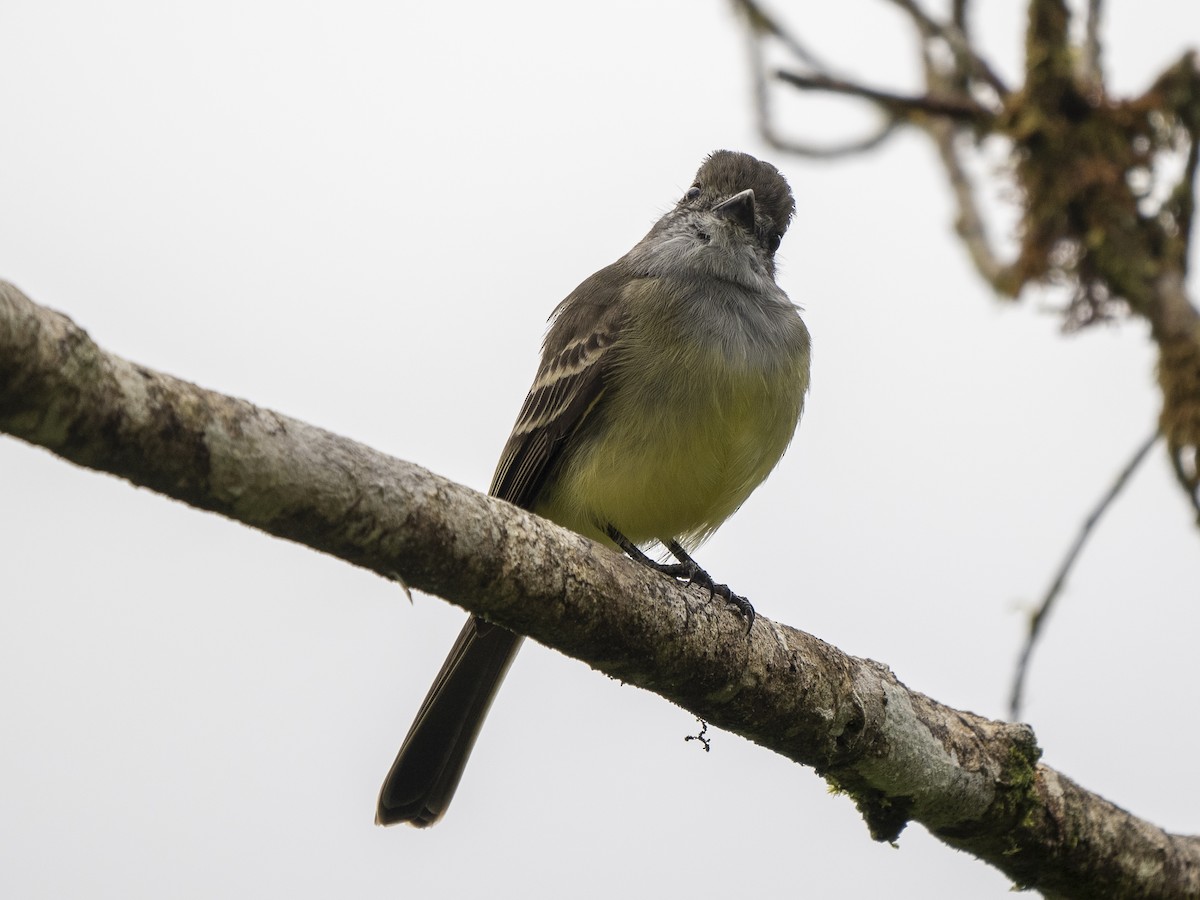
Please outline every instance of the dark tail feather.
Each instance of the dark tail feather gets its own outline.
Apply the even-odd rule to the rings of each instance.
[[[406,821],[418,827],[430,826],[444,814],[454,794],[468,758],[493,699],[522,641],[523,637],[474,617],[468,620],[434,682],[380,790],[376,822],[384,826]]]

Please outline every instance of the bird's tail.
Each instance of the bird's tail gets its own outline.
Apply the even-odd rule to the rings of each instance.
[[[433,824],[445,813],[456,789],[480,729],[498,689],[523,640],[521,636],[472,616],[466,623],[429,692],[381,788],[376,819],[381,826],[405,821],[422,828]]]

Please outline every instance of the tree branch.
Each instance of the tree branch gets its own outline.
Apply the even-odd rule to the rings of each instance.
[[[956,232],[962,240],[979,275],[1001,296],[1016,297],[1022,286],[1020,273],[1015,262],[1003,263],[990,238],[981,212],[976,189],[963,162],[960,140],[966,130],[948,118],[933,117],[923,123],[937,150],[957,207],[955,226]],[[929,35],[938,33],[936,24],[923,19],[917,9],[901,2],[912,13],[923,36],[921,57],[926,84],[930,91],[951,92],[962,78],[957,72],[947,73],[940,69],[930,46]],[[966,6],[954,10],[965,26]],[[956,30],[962,42],[966,42],[965,32]],[[961,72],[962,58],[960,54],[956,57]],[[971,59],[977,59],[972,50]]]
[[[1193,897],[1200,893],[1200,840],[1165,834],[1041,764],[1031,729],[951,709],[902,685],[888,669],[761,616],[749,637],[740,618],[697,588],[674,583],[596,544],[526,512],[318,428],[106,354],[66,317],[37,306],[12,286],[0,281],[0,429],[79,464],[112,474],[446,598],[628,682],[653,691],[704,718],[814,769],[855,800],[876,839],[893,840],[909,821],[918,821],[947,844],[965,850],[1003,870],[1020,885],[1064,897]]]
[[[891,0],[891,2],[909,14],[922,37],[924,51],[928,51],[931,40],[941,40],[948,46],[955,59],[955,67],[963,81],[977,79],[991,89],[1001,103],[1008,95],[1010,90],[988,63],[972,46],[966,34],[966,3],[955,3],[951,23],[941,23],[932,18],[912,0]]]
[[[735,10],[741,13],[745,16],[751,34],[757,37],[768,36],[778,39],[782,44],[796,59],[818,71],[829,72],[831,68],[802,43],[776,19],[768,14],[760,5],[752,0],[732,0]]]
[[[928,95],[920,96],[903,95],[885,91],[821,74],[803,74],[778,70],[776,77],[794,87],[804,90],[815,90],[852,96],[872,102],[893,116],[908,118],[920,114],[976,123],[990,119],[991,114],[980,105],[968,99]]]
[[[1159,351],[1158,375],[1163,401],[1160,423],[1176,476],[1200,520],[1200,312],[1187,294],[1186,279],[1195,207],[1195,180],[1200,158],[1200,64],[1191,50],[1161,74],[1142,96],[1129,100],[1112,100],[1103,80],[1100,34],[1103,0],[1087,0],[1081,45],[1072,45],[1071,10],[1065,0],[1029,0],[1026,34],[1024,84],[1011,92],[968,39],[968,2],[955,0],[945,22],[928,13],[919,0],[888,0],[912,20],[925,73],[926,93],[917,97],[871,88],[821,70],[813,74],[779,72],[777,78],[798,89],[831,92],[864,99],[880,108],[890,123],[916,123],[932,137],[957,203],[957,230],[979,274],[1002,296],[1017,298],[1028,285],[1068,285],[1073,295],[1065,310],[1064,329],[1072,330],[1124,314],[1146,318]],[[998,137],[1009,145],[1015,196],[1020,197],[1019,249],[1011,263],[1001,259],[992,246],[974,187],[963,164],[960,137]],[[1182,178],[1158,210],[1148,210],[1134,184],[1160,169],[1160,158],[1186,153]],[[756,72],[761,132],[780,149],[794,149],[778,139],[765,100],[764,75]],[[844,150],[863,150],[879,145],[889,129]],[[787,35],[785,27],[774,19],[758,34]],[[738,0],[752,18],[765,15],[752,0]]]
[[[976,194],[976,189],[962,161],[957,143],[958,131],[951,122],[944,120],[931,120],[925,128],[934,142],[955,199],[957,210],[954,229],[961,239],[978,274],[1002,297],[1016,297],[1022,286],[1020,272],[1014,262],[1002,262],[989,237]]]
[[[1104,87],[1102,63],[1102,47],[1100,39],[1100,26],[1102,15],[1102,0],[1088,0],[1085,27],[1085,36],[1079,64],[1081,82],[1090,87],[1093,93],[1102,92]]]
[[[1010,715],[1014,720],[1020,716],[1023,699],[1023,690],[1029,661],[1043,625],[1047,618],[1089,536],[1107,509],[1116,498],[1161,436],[1156,429],[1135,452],[1096,506],[1086,519],[1037,609],[1030,618],[1028,634],[1017,665],[1010,697]]]
[[[775,119],[770,108],[770,93],[763,56],[763,37],[775,37],[798,59],[819,70],[826,70],[824,65],[752,0],[734,0],[734,7],[746,16],[749,27],[746,32],[751,69],[754,82],[754,97],[757,123],[760,134],[769,145],[779,150],[812,159],[835,159],[869,151],[885,142],[901,122],[895,115],[888,115],[876,130],[865,137],[835,144],[822,145],[786,138],[774,127]]]

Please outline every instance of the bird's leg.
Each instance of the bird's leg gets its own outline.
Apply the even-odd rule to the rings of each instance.
[[[635,544],[618,531],[615,527],[610,525],[605,527],[607,535],[632,559],[667,576],[684,580],[690,584],[694,583],[709,589],[710,597],[719,596],[738,610],[748,623],[747,632],[752,628],[756,614],[754,608],[747,599],[733,592],[727,585],[716,583],[708,573],[695,562],[679,543],[673,540],[666,543],[667,550],[679,561],[675,563],[660,563],[651,559]]]
[[[756,615],[754,608],[746,598],[733,592],[728,585],[715,583],[711,576],[697,564],[677,541],[671,540],[666,545],[668,550],[680,563],[685,568],[689,569],[689,574],[685,576],[690,583],[695,583],[708,588],[711,596],[719,596],[738,610],[748,623],[747,632],[752,628]]]

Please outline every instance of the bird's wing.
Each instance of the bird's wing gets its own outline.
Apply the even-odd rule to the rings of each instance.
[[[490,490],[491,495],[532,510],[561,456],[568,439],[602,399],[613,356],[621,331],[620,293],[629,281],[622,260],[590,276],[557,307],[544,346],[542,362],[499,461]]]

